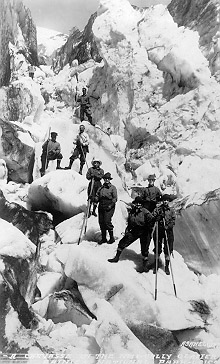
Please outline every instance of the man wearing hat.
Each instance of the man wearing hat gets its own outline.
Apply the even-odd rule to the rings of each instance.
[[[65,169],[71,169],[73,162],[75,159],[80,158],[80,169],[79,174],[82,174],[83,167],[86,161],[86,156],[89,151],[89,139],[88,135],[85,131],[85,127],[82,123],[79,127],[79,132],[78,134],[73,142],[74,145],[75,143],[75,148],[72,154],[69,159],[70,160],[69,165],[68,167],[65,167]]]
[[[88,187],[88,198],[91,199],[91,203],[90,207],[89,216],[91,215],[91,209],[93,203],[93,208],[92,215],[97,216],[96,212],[97,202],[95,201],[95,197],[98,189],[102,186],[101,179],[103,178],[104,174],[104,170],[101,168],[100,167],[102,163],[98,158],[93,158],[92,163],[92,167],[89,168],[87,172],[86,177],[89,181],[90,180]],[[93,184],[92,182],[93,179]]]
[[[110,239],[107,244],[111,244],[115,241],[114,237],[113,232],[114,227],[112,223],[112,219],[115,209],[115,205],[117,201],[117,190],[115,186],[110,183],[112,179],[111,174],[108,172],[103,175],[104,183],[98,190],[96,194],[95,201],[99,203],[98,208],[98,220],[100,227],[102,238],[100,244],[106,243],[107,241],[106,235],[108,230]]]
[[[137,196],[132,203],[131,208],[128,215],[127,225],[124,236],[119,242],[119,243],[115,257],[111,259],[108,259],[109,262],[114,263],[118,262],[121,254],[123,250],[134,242],[138,239],[140,239],[141,253],[143,257],[143,271],[148,272],[150,266],[148,260],[148,251],[151,239],[152,230],[155,222],[157,214],[152,213],[143,207],[143,201],[141,197]]]
[[[159,188],[155,186],[154,185],[156,178],[155,174],[150,174],[148,177],[148,186],[143,188],[140,194],[140,195],[143,200],[143,206],[148,210],[151,212],[155,209],[157,202],[159,202],[161,198],[162,194]]]
[[[56,138],[58,134],[55,132],[51,132],[51,139],[48,139],[42,146],[42,153],[41,158],[42,166],[40,170],[42,177],[45,173],[46,168],[47,169],[49,161],[52,160],[57,160],[57,169],[58,169],[62,168],[60,167],[61,161],[63,157],[61,153],[61,149],[60,145],[61,144],[56,141]]]

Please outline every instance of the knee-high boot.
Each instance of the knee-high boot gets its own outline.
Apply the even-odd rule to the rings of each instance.
[[[108,244],[111,244],[115,242],[115,239],[113,234],[113,230],[108,230],[110,239],[108,242]]]
[[[83,166],[84,165],[80,164],[80,167],[79,174],[83,175],[82,174]]]
[[[69,161],[69,166],[67,167],[64,168],[66,169],[71,169],[73,162],[73,160],[71,158]]]
[[[96,210],[97,204],[93,203],[93,208],[92,215],[96,216],[97,218]]]
[[[59,159],[57,159],[57,165],[56,169],[60,169],[61,160]]]
[[[168,260],[166,257],[165,260],[165,273],[168,275],[170,275],[169,265],[170,261],[168,257]]]
[[[148,258],[149,257],[143,257],[143,272],[149,272],[150,268],[150,264]]]
[[[106,232],[108,231],[103,229],[102,228],[101,233],[102,237],[100,242],[98,244],[100,245],[106,243],[107,243]]]
[[[119,257],[120,257],[122,251],[118,249],[117,250],[116,254],[114,258],[108,259],[109,262],[113,263],[117,263],[119,261]]]

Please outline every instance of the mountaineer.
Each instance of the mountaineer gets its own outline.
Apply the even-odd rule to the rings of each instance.
[[[86,156],[88,152],[89,154],[89,139],[88,135],[85,131],[85,127],[82,123],[79,127],[79,132],[76,137],[76,138],[73,142],[74,145],[75,143],[75,148],[72,155],[71,155],[69,159],[70,159],[69,166],[64,168],[67,169],[71,169],[73,162],[75,159],[80,158],[80,169],[79,174],[82,174],[83,167],[86,162]]]
[[[157,202],[159,202],[161,198],[162,194],[159,188],[155,186],[154,185],[156,178],[155,174],[153,174],[148,176],[148,186],[143,188],[141,191],[140,196],[142,198],[144,207],[151,212],[155,209]]]
[[[146,208],[143,207],[144,202],[140,196],[137,196],[132,203],[131,208],[128,214],[127,226],[123,238],[119,242],[116,254],[114,258],[107,260],[112,263],[117,263],[121,254],[123,250],[134,242],[138,239],[140,239],[141,251],[143,258],[143,271],[148,273],[150,266],[148,260],[148,253],[150,242],[152,237],[152,233],[153,227],[158,216],[160,212],[158,209],[153,213],[149,212]]]
[[[98,189],[102,186],[101,179],[103,178],[104,174],[104,170],[100,167],[102,163],[99,159],[94,157],[91,163],[93,165],[88,170],[86,174],[86,178],[90,181],[88,187],[88,198],[91,200],[90,209],[88,216],[90,216],[91,214],[91,208],[93,204],[93,206],[92,215],[96,216],[97,216],[96,212],[97,202],[95,202],[95,197]]]
[[[56,141],[56,138],[58,134],[55,132],[51,132],[51,139],[48,139],[42,146],[42,151],[41,160],[42,166],[40,170],[42,176],[44,175],[49,163],[49,161],[53,160],[57,160],[57,165],[56,169],[61,169],[60,165],[63,157],[61,153],[61,150],[60,143]]]
[[[36,69],[35,66],[31,65],[29,65],[28,68],[29,77],[31,77],[33,79],[34,78],[34,74]]]
[[[90,124],[94,126],[95,125],[92,118],[92,114],[91,107],[90,98],[87,94],[86,89],[84,86],[82,89],[82,95],[78,97],[76,101],[79,103],[80,103],[80,117],[81,123],[84,119],[85,114],[86,115]],[[97,100],[100,98],[98,97],[90,96]]]
[[[95,200],[98,204],[98,220],[100,227],[102,238],[99,244],[106,243],[111,244],[115,242],[113,231],[114,227],[112,223],[112,218],[114,214],[115,210],[115,206],[117,201],[117,190],[115,186],[110,183],[112,179],[111,174],[108,172],[103,175],[104,183],[98,190],[96,194]],[[111,240],[107,241],[106,234],[108,230],[110,239]]]
[[[173,231],[173,227],[175,224],[175,212],[173,208],[169,206],[170,196],[171,195],[165,194],[162,197],[162,203],[161,205],[162,213],[160,216],[158,223],[158,261],[157,268],[159,268],[159,259],[160,255],[162,252],[162,242],[164,239],[164,245],[163,249],[165,257],[165,272],[168,276],[170,274],[169,267],[170,260],[170,256],[173,251],[174,235]],[[153,250],[155,255],[154,258],[154,267],[153,272],[155,275],[156,271],[156,248],[155,244],[156,238],[156,233],[154,233],[154,248]],[[168,248],[167,246],[168,243]]]

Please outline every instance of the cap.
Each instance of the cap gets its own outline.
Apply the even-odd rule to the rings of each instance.
[[[111,177],[111,173],[108,172],[104,174],[103,179],[106,180],[104,179],[108,179],[112,180],[114,178]]]
[[[58,136],[56,135],[58,135],[57,132],[51,132],[51,136],[54,135]]]

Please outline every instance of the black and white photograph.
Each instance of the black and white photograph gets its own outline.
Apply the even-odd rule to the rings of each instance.
[[[0,364],[220,364],[220,26],[220,6],[218,0],[0,0],[0,360]]]

